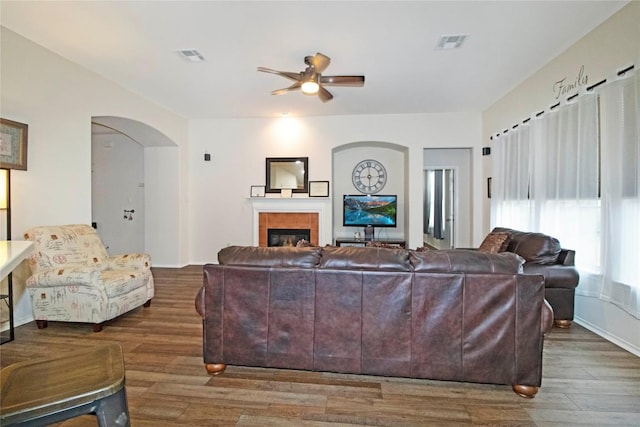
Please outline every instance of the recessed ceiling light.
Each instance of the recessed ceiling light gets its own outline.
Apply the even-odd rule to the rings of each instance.
[[[187,60],[191,62],[200,62],[205,61],[205,59],[203,55],[195,49],[186,49],[184,50],[178,50],[177,52],[186,60]]]
[[[464,42],[467,39],[468,35],[445,35],[441,36],[436,46],[436,50],[456,49],[461,47]]]

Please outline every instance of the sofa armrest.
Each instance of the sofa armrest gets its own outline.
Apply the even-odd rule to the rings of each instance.
[[[75,285],[98,286],[101,270],[92,267],[78,266],[70,266],[68,267],[62,267],[47,269],[34,274],[27,279],[26,286],[31,288],[38,287],[50,287]]]
[[[541,330],[544,336],[551,331],[554,323],[554,315],[553,310],[551,306],[545,298],[542,308],[541,325]]]
[[[199,290],[196,296],[195,303],[195,308],[197,312],[201,317],[203,320],[205,317],[205,305],[204,301],[205,293],[205,288],[203,285]]]
[[[150,269],[151,265],[151,259],[148,254],[140,253],[133,253],[129,254],[123,254],[110,257],[108,263],[108,268],[115,270],[125,270],[129,269],[144,270]]]
[[[575,266],[575,251],[570,249],[566,249],[562,248],[558,256],[557,263],[560,264],[567,266]]]

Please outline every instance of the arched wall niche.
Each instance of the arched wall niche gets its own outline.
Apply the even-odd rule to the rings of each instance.
[[[383,195],[398,195],[398,226],[394,228],[376,228],[376,239],[407,240],[409,227],[408,156],[408,147],[395,143],[383,141],[356,141],[337,146],[332,149],[332,189],[331,193],[333,202],[333,238],[353,238],[355,232],[364,230],[353,227],[343,227],[343,210],[342,201],[344,195],[355,194],[360,194],[352,182],[352,175],[353,169],[358,162],[367,159],[375,159],[383,164],[387,172],[388,177],[385,186],[377,193]]]

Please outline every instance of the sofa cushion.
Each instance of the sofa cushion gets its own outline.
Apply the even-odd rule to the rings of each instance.
[[[453,272],[476,273],[498,273],[513,274],[522,273],[522,266],[525,260],[515,253],[505,252],[497,254],[470,250],[455,249],[451,250],[425,251],[409,251],[409,258],[415,272]]]
[[[510,241],[511,241],[512,235],[510,232],[490,232],[485,238],[477,250],[484,252],[495,253],[504,252],[507,248]]]
[[[264,247],[242,246],[229,246],[219,251],[218,256],[218,263],[225,265],[243,265],[273,267],[295,267],[312,268],[318,265],[321,253],[321,248],[317,247]]]
[[[141,271],[137,272],[118,270],[103,270],[100,275],[100,281],[108,297],[113,298],[124,295],[129,294],[132,290],[145,287],[148,280],[149,272],[145,272]]]
[[[358,270],[372,270],[376,269],[390,271],[411,271],[408,255],[408,251],[402,249],[398,249],[371,247],[325,247],[322,252],[322,256],[320,260],[319,267],[325,269]]]
[[[506,250],[517,254],[524,258],[526,262],[541,264],[555,264],[561,249],[560,243],[557,239],[542,233],[530,232],[525,232],[504,228],[496,227],[491,232],[510,232],[512,237]]]

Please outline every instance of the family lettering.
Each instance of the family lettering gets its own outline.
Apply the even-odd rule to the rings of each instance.
[[[577,89],[581,86],[588,84],[588,75],[585,74],[584,69],[584,65],[582,65],[574,81],[568,82],[566,77],[554,83],[553,90],[555,94],[555,99],[559,99],[560,97],[569,93]]]

